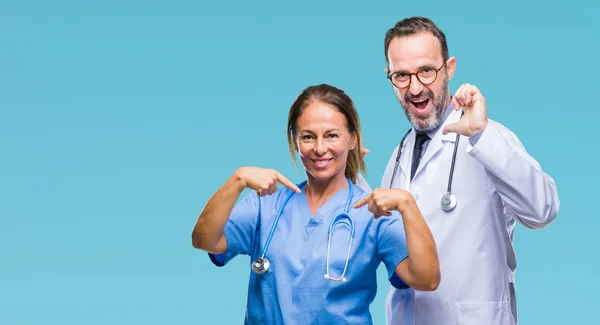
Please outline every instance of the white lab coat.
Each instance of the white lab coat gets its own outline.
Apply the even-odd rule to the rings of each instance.
[[[552,178],[542,171],[538,162],[528,155],[518,138],[506,127],[491,120],[475,146],[471,145],[468,137],[460,136],[451,191],[457,196],[457,207],[451,212],[442,211],[439,201],[446,192],[456,133],[442,134],[443,127],[458,120],[462,112],[453,110],[433,137],[428,146],[412,181],[408,181],[416,133],[411,132],[405,141],[399,167],[392,187],[409,190],[413,195],[434,236],[440,260],[441,281],[437,291],[425,292],[391,287],[386,298],[386,324],[444,325],[448,324],[471,325],[494,325],[517,324],[516,302],[514,282],[516,263],[512,240],[516,220],[528,228],[539,229],[548,225],[556,218],[560,205],[555,184]],[[386,168],[381,187],[389,188],[398,148],[396,147]]]

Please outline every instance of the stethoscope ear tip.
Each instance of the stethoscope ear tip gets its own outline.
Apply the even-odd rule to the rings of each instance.
[[[325,274],[324,277],[326,279],[330,279],[330,276],[327,274]]]
[[[347,282],[347,278],[343,277],[345,278],[343,278],[340,280],[344,283]]]

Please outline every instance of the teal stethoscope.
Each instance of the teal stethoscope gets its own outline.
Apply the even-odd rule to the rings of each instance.
[[[454,148],[448,182],[447,188],[447,192],[442,198],[440,203],[442,210],[449,212],[455,208],[457,204],[457,198],[451,191],[452,180],[453,176],[457,150],[459,142],[460,134],[457,133]],[[404,142],[406,138],[410,133],[412,129],[411,127],[403,137],[400,143],[391,180],[390,183],[389,188],[393,188],[392,187],[394,180],[399,164]]]
[[[323,278],[330,280],[335,281],[347,282],[345,275],[350,257],[351,248],[355,234],[355,229],[353,219],[349,214],[351,204],[351,200],[353,196],[353,184],[348,178],[349,188],[349,193],[345,207],[345,212],[336,215],[332,220],[329,226],[328,233],[328,244],[326,258],[326,273]],[[350,227],[350,240],[344,269],[341,276],[337,278],[332,277],[329,272],[329,260],[331,239],[334,227],[338,222],[346,224]],[[280,218],[284,209],[288,202],[295,192],[291,190],[291,193],[286,197],[275,218],[260,257],[254,260],[251,267],[256,274],[264,274],[270,267],[270,263],[265,256]],[[306,180],[297,186],[301,189],[306,183]]]

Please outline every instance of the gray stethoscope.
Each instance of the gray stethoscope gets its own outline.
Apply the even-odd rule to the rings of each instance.
[[[349,193],[345,207],[345,212],[337,215],[333,218],[329,226],[328,233],[328,244],[326,258],[326,273],[324,276],[325,279],[336,281],[346,282],[348,280],[345,276],[350,256],[351,249],[355,233],[355,229],[353,219],[349,214],[351,202],[353,195],[353,184],[348,178],[349,188]],[[345,265],[342,274],[339,278],[333,278],[329,273],[329,262],[331,238],[334,227],[338,221],[342,223],[347,224],[350,228],[350,240]],[[254,272],[258,274],[264,274],[270,267],[270,263],[265,256],[271,241],[278,222],[287,203],[294,194],[296,192],[292,191],[287,197],[286,197],[275,218],[260,257],[254,260],[251,267]],[[306,180],[297,186],[301,188],[306,184]],[[338,220],[340,219],[347,219],[345,220]]]
[[[453,176],[457,150],[459,142],[460,134],[457,133],[451,165],[447,188],[447,193],[442,197],[441,202],[441,206],[442,210],[447,211],[452,211],[456,207],[457,203],[457,199],[455,195],[451,191],[452,180]],[[399,146],[394,169],[390,183],[389,188],[392,188],[393,182],[399,165],[401,154],[403,148],[403,144],[406,138],[410,134],[412,127],[403,137],[401,141]]]

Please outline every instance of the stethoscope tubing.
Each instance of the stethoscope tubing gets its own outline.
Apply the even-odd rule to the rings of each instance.
[[[329,226],[328,233],[328,245],[326,261],[327,259],[327,272],[325,276],[326,279],[345,282],[346,280],[345,275],[349,261],[352,244],[355,236],[355,228],[353,218],[349,215],[353,194],[353,183],[348,179],[349,187],[349,193],[345,207],[345,212],[335,216]],[[344,218],[349,221],[339,221],[350,226],[351,234],[346,261],[342,275],[338,278],[332,278],[329,274],[329,262],[331,238],[334,226],[337,224],[339,218]],[[259,274],[265,272],[269,267],[270,263],[265,257],[273,237],[276,228],[283,212],[288,202],[295,193],[296,192],[291,191],[284,200],[274,220],[262,250],[260,258],[256,259],[253,263],[253,270]],[[255,270],[254,265],[259,260],[261,265],[265,265],[265,268],[259,271]],[[301,188],[307,182],[305,181],[297,186]]]
[[[448,181],[447,188],[447,195],[452,196],[454,200],[454,205],[456,204],[454,195],[451,193],[451,189],[454,171],[457,153],[459,143],[460,135],[461,134],[457,133],[453,151],[453,153]],[[397,154],[393,172],[392,173],[392,179],[391,177],[389,188],[392,188],[399,165],[402,151],[405,140],[412,130],[412,128],[407,131],[407,132],[403,137],[398,148],[398,152]],[[442,204],[442,208],[446,211],[453,210],[454,206],[446,208]]]

